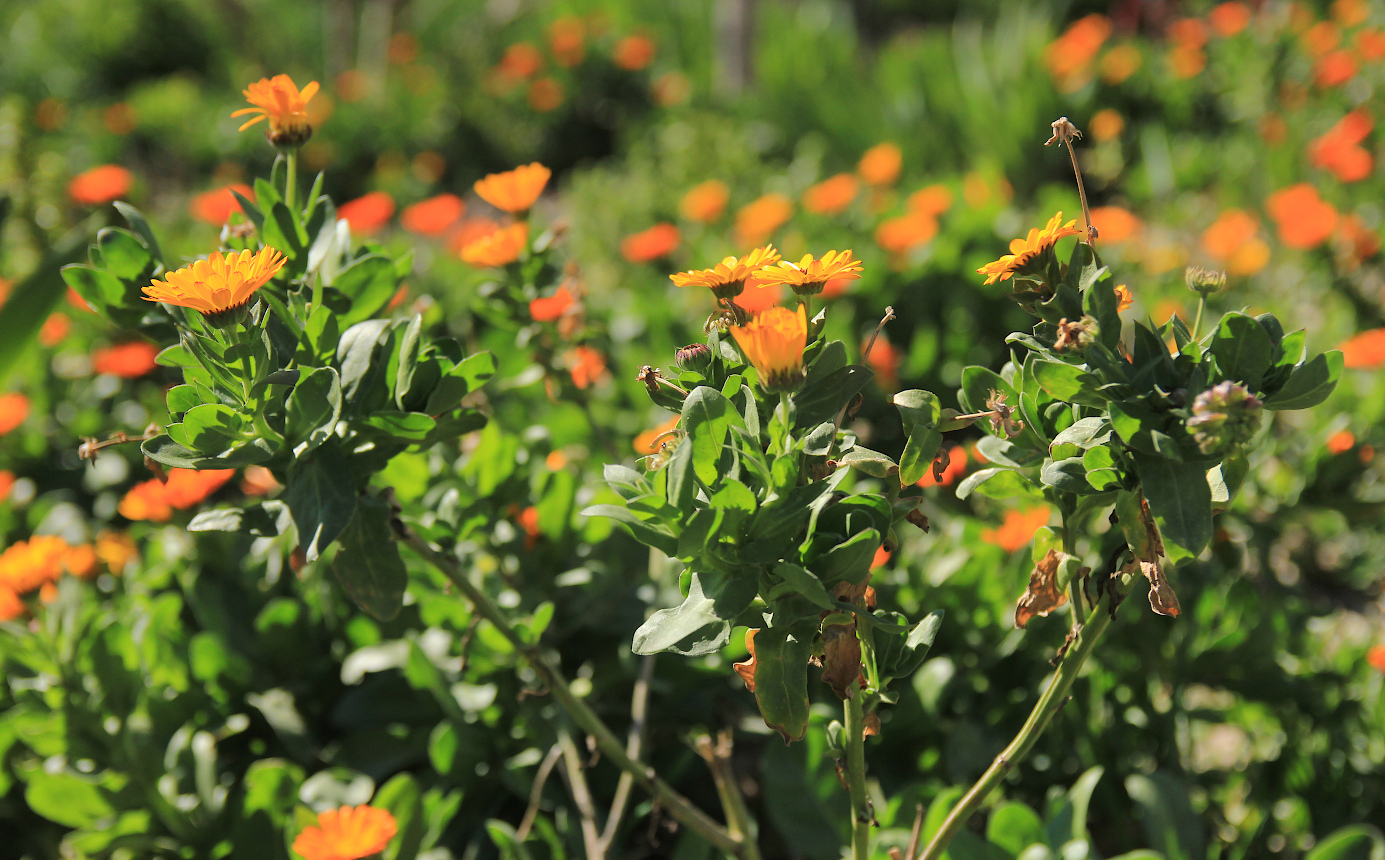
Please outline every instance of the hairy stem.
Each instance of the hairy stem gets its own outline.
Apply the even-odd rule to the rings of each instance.
[[[440,552],[401,523],[395,523],[402,541],[447,577],[473,606],[477,614],[492,624],[530,666],[548,688],[557,704],[566,712],[576,726],[593,738],[602,754],[653,796],[661,808],[681,824],[695,832],[716,849],[739,858],[755,858],[754,850],[745,839],[733,835],[656,775],[652,769],[632,759],[614,733],[589,706],[575,695],[561,673],[538,648],[526,642],[509,622],[499,607],[465,576],[456,560]]]
[[[852,684],[852,690],[844,704],[846,747],[846,778],[851,800],[852,816],[852,860],[870,860],[870,830],[873,817],[868,796],[865,775],[864,745],[865,717],[862,702],[862,693],[858,685]]]

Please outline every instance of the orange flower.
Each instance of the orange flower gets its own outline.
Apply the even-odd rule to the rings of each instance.
[[[38,334],[39,341],[44,346],[50,348],[56,346],[67,337],[71,329],[71,324],[67,315],[61,312],[53,312],[45,321]]]
[[[1374,369],[1385,366],[1385,328],[1379,328],[1359,333],[1338,345],[1337,349],[1342,351],[1344,358],[1344,367],[1351,369]]]
[[[1365,22],[1370,16],[1370,10],[1365,0],[1334,0],[1331,7],[1331,13],[1334,19],[1342,26],[1348,28],[1353,27]]]
[[[824,285],[823,290],[820,296],[823,300],[827,300],[836,298],[846,293],[850,286],[852,279],[843,278],[830,280]]]
[[[764,268],[778,262],[781,257],[771,244],[757,249],[741,257],[727,256],[712,269],[694,270],[669,275],[670,279],[677,287],[702,286],[710,288],[718,298],[733,298],[741,293],[749,277]]]
[[[133,486],[121,500],[118,507],[118,512],[127,519],[134,521],[167,522],[172,517],[172,508],[167,499],[163,485],[158,479],[151,479]]]
[[[605,360],[601,353],[594,349],[585,345],[580,345],[566,353],[566,358],[573,382],[578,389],[585,389],[597,382],[605,374],[606,366]]]
[[[756,278],[762,282],[789,285],[799,297],[819,294],[829,280],[858,279],[863,268],[862,262],[854,258],[851,249],[840,252],[833,250],[816,259],[811,255],[806,255],[796,263],[787,260],[766,267],[757,273]]]
[[[465,262],[477,267],[502,267],[518,260],[527,245],[528,237],[528,223],[523,220],[507,227],[499,229],[462,247],[460,255]]]
[[[0,470],[0,503],[3,503],[8,497],[14,485],[15,479],[14,473],[8,470]]]
[[[138,559],[138,553],[134,540],[127,534],[105,530],[98,535],[94,549],[95,555],[113,575],[121,575],[131,561]]]
[[[780,303],[783,292],[781,283],[764,281],[757,275],[749,278],[745,283],[744,290],[736,300],[737,305],[752,316],[763,312]]]
[[[935,478],[934,469],[930,468],[916,484],[921,487],[939,486],[944,487],[951,486],[965,473],[967,466],[967,455],[965,449],[959,445],[950,445],[947,452],[949,456],[948,462],[942,473],[941,481]],[[940,463],[942,456],[941,451],[935,459],[935,463]]]
[[[1367,652],[1366,659],[1368,665],[1382,672],[1385,672],[1385,643],[1371,647]]]
[[[22,424],[29,414],[30,408],[29,399],[21,393],[17,392],[0,395],[0,436],[4,436]]]
[[[245,467],[240,487],[241,491],[248,496],[265,496],[282,487],[271,470],[258,464]]]
[[[893,184],[899,177],[902,167],[902,151],[899,146],[891,142],[883,142],[867,150],[858,163],[857,171],[863,181],[872,186],[883,186]]]
[[[521,42],[510,45],[506,48],[496,69],[498,73],[513,80],[526,80],[539,72],[543,66],[543,59],[540,50],[530,43]]]
[[[1138,234],[1143,228],[1142,222],[1126,209],[1114,206],[1103,206],[1091,210],[1092,225],[1097,228],[1099,239],[1109,243],[1121,243]]]
[[[62,556],[62,566],[71,575],[83,579],[89,578],[96,572],[98,560],[96,552],[90,544],[83,544],[78,546],[69,548]]]
[[[692,90],[692,84],[686,74],[672,70],[661,75],[650,85],[650,94],[656,104],[663,107],[669,107],[683,103],[690,97]]]
[[[484,200],[499,209],[512,214],[521,215],[529,210],[542,192],[551,176],[551,169],[535,162],[507,172],[489,175],[473,184],[475,191]]]
[[[1203,48],[1181,45],[1173,47],[1169,52],[1167,58],[1171,73],[1177,78],[1184,79],[1194,77],[1202,73],[1206,67],[1207,57]]]
[[[102,374],[111,374],[128,379],[138,378],[152,372],[157,365],[155,359],[159,351],[158,347],[146,341],[131,341],[95,351],[92,355],[92,366],[95,373]]]
[[[12,589],[0,586],[0,621],[13,621],[23,615],[25,608],[22,602]]]
[[[800,304],[794,312],[778,306],[768,309],[743,326],[732,326],[731,333],[746,358],[756,369],[762,386],[769,391],[793,389],[801,383],[803,376],[802,359],[807,340],[807,322],[804,306]]]
[[[353,200],[344,203],[337,208],[337,219],[347,221],[353,233],[360,235],[372,235],[388,224],[395,211],[396,205],[394,199],[388,194],[382,191],[373,191]]]
[[[421,236],[436,237],[444,235],[465,214],[465,205],[462,199],[455,194],[444,193],[406,207],[401,214],[401,224],[407,230]]]
[[[1125,124],[1123,119],[1119,113],[1113,109],[1108,108],[1100,111],[1093,115],[1088,128],[1097,141],[1104,141],[1113,139],[1119,136],[1123,130]]]
[[[465,219],[452,231],[447,240],[447,246],[450,251],[460,256],[462,249],[473,242],[491,235],[501,229],[501,225],[492,219],[480,216]]]
[[[1266,201],[1266,208],[1278,224],[1280,240],[1286,245],[1293,248],[1310,249],[1319,245],[1330,237],[1336,227],[1338,219],[1337,209],[1321,198],[1316,188],[1307,183],[1299,183],[1272,193]]]
[[[1228,38],[1239,33],[1249,25],[1252,17],[1252,10],[1247,4],[1238,0],[1231,0],[1231,2],[1224,2],[1214,7],[1208,15],[1208,22],[1215,33],[1224,38]]]
[[[526,97],[531,108],[538,112],[545,113],[555,110],[563,104],[565,97],[565,92],[561,84],[553,78],[545,76],[536,79],[529,83]]]
[[[1138,48],[1133,45],[1123,44],[1111,48],[1102,58],[1100,64],[1101,76],[1104,81],[1114,86],[1122,83],[1139,70],[1143,62],[1143,58]]]
[[[947,212],[951,207],[954,201],[953,193],[946,185],[934,184],[925,187],[915,192],[908,197],[906,204],[910,211],[919,215],[934,218]]]
[[[666,257],[678,248],[681,241],[681,234],[677,227],[671,223],[661,222],[643,231],[625,237],[621,244],[621,254],[631,263],[643,263],[650,262]]]
[[[875,373],[878,384],[886,391],[892,391],[897,387],[900,358],[899,352],[882,332],[876,339],[868,356],[864,356],[864,351],[869,341],[862,343],[863,355],[867,364]]]
[[[576,298],[566,285],[562,285],[552,296],[535,298],[529,302],[529,310],[532,318],[537,322],[552,322],[562,317],[571,308],[576,305]]]
[[[75,203],[83,205],[101,205],[126,196],[132,184],[133,177],[130,171],[117,165],[105,164],[88,170],[73,178],[68,187],[68,195]]]
[[[1368,29],[1363,29],[1357,32],[1355,46],[1358,54],[1364,61],[1378,61],[1385,58],[1385,33],[1378,30]]]
[[[1319,59],[1314,66],[1314,81],[1321,88],[1331,88],[1345,83],[1355,77],[1359,69],[1358,63],[1348,50],[1336,50],[1326,54]]]
[[[1337,245],[1345,268],[1349,271],[1358,267],[1362,262],[1378,253],[1381,248],[1381,238],[1377,232],[1366,227],[1359,215],[1351,214],[1340,218],[1337,239]]]
[[[1045,61],[1055,82],[1060,88],[1070,91],[1080,87],[1096,54],[1112,33],[1110,18],[1094,12],[1073,23],[1053,42],[1045,50]]]
[[[284,265],[286,259],[273,248],[265,247],[255,254],[248,250],[223,254],[217,250],[204,260],[198,260],[188,266],[166,274],[163,281],[155,280],[143,289],[147,301],[157,301],[194,309],[204,314],[213,315],[238,309],[248,304],[256,291],[275,276]]]
[[[1339,28],[1330,21],[1322,21],[1316,23],[1305,31],[1300,38],[1305,51],[1312,56],[1320,57],[1339,46],[1341,39],[1341,33]]]
[[[0,590],[8,589],[18,596],[56,581],[62,575],[68,554],[72,548],[62,538],[44,535],[31,537],[28,541],[20,541],[7,548],[0,556]]]
[[[275,146],[299,147],[311,137],[312,128],[308,120],[307,105],[319,88],[318,81],[312,81],[300,91],[288,75],[281,74],[269,79],[262,79],[249,85],[242,93],[252,106],[231,113],[232,118],[248,115],[255,115],[239,127],[239,132],[263,120],[268,119],[267,137]]]
[[[1003,522],[998,528],[984,530],[980,536],[981,540],[999,547],[1006,552],[1014,552],[1028,545],[1039,528],[1048,524],[1052,510],[1046,505],[1041,505],[1024,511],[1012,510],[1007,511]]]
[[[915,247],[931,240],[938,233],[938,222],[934,217],[915,213],[911,213],[886,220],[877,227],[875,234],[875,241],[881,248],[893,254],[904,254]]]
[[[1356,445],[1356,437],[1348,430],[1341,430],[1330,437],[1327,441],[1325,445],[1326,450],[1331,454],[1338,455],[1350,450]]]
[[[256,199],[252,188],[243,184],[234,184],[199,194],[194,197],[189,206],[189,210],[195,218],[217,227],[224,225],[230,218],[232,213],[240,210],[240,205],[233,192],[237,192],[252,202]]]
[[[987,275],[986,284],[1008,279],[1035,259],[1053,248],[1059,240],[1068,236],[1081,235],[1082,231],[1077,229],[1075,219],[1062,224],[1062,211],[1052,217],[1043,229],[1031,228],[1026,238],[1012,240],[1009,254],[978,269],[976,273]]]
[[[891,555],[883,545],[876,550],[873,556],[870,566],[870,570],[874,570],[883,566],[889,562]]]
[[[1258,223],[1254,217],[1245,211],[1237,209],[1227,209],[1221,213],[1217,220],[1204,231],[1201,238],[1203,248],[1213,257],[1219,261],[1224,261],[1230,258],[1237,249],[1254,238],[1258,230]]]
[[[656,54],[656,47],[653,40],[643,35],[631,35],[618,41],[612,53],[612,60],[617,66],[630,71],[642,70],[651,64]]]
[[[858,194],[859,182],[855,176],[849,173],[841,173],[812,186],[805,192],[802,200],[804,209],[811,213],[818,214],[835,215],[845,211]]]
[[[1133,293],[1125,284],[1114,286],[1113,290],[1117,297],[1118,302],[1117,307],[1118,313],[1124,311],[1133,306]]]
[[[691,220],[709,224],[719,219],[724,211],[729,199],[729,190],[725,183],[718,180],[708,180],[689,190],[683,197],[680,204],[680,210],[684,216]]]
[[[518,518],[519,524],[525,533],[525,549],[531,549],[535,545],[541,534],[539,523],[539,515],[536,506],[528,506],[521,511]]]
[[[565,67],[571,67],[580,63],[584,57],[584,48],[586,33],[586,27],[580,19],[573,16],[565,16],[554,21],[549,28],[549,45],[556,63]]]
[[[357,807],[345,806],[320,813],[317,818],[317,825],[305,827],[293,842],[293,850],[307,860],[356,860],[383,852],[397,831],[397,824],[390,812],[363,804]]]
[[[168,479],[164,486],[166,498],[171,506],[181,510],[195,506],[204,500],[229,481],[234,476],[234,469],[214,470],[175,469],[168,470]]]
[[[793,205],[787,197],[779,194],[767,194],[748,204],[737,213],[736,222],[737,243],[747,246],[757,245],[763,242],[792,217]]]
[[[675,416],[655,427],[640,433],[633,442],[633,446],[636,453],[642,455],[652,455],[658,452],[658,447],[666,440],[662,438],[674,430],[679,420],[679,416]]]
[[[1359,145],[1371,131],[1373,124],[1368,114],[1361,108],[1349,113],[1325,133],[1311,143],[1308,151],[1309,161],[1313,166],[1329,169],[1343,182],[1355,182],[1366,178],[1372,173],[1373,163],[1371,153]]]

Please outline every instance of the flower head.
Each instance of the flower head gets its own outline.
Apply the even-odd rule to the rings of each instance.
[[[319,813],[317,825],[305,827],[294,841],[293,850],[307,860],[357,860],[383,851],[397,831],[397,824],[391,813],[383,809],[364,805],[356,807],[346,806]]]
[[[851,249],[840,252],[830,250],[819,259],[814,259],[812,255],[805,255],[797,264],[787,260],[779,262],[777,266],[768,266],[760,271],[756,276],[761,282],[787,284],[800,296],[816,295],[821,292],[827,281],[838,279],[859,279],[862,269],[861,261],[853,258]]]
[[[101,205],[121,198],[129,191],[133,180],[132,174],[126,169],[117,165],[105,164],[88,170],[74,177],[68,187],[69,197],[75,202],[82,205]]]
[[[978,269],[976,273],[987,275],[986,284],[991,284],[999,280],[1005,280],[1022,271],[1038,258],[1051,251],[1059,240],[1068,236],[1081,235],[1083,231],[1077,229],[1075,219],[1062,224],[1062,211],[1051,218],[1043,229],[1032,228],[1026,238],[1012,240],[1009,254]]]
[[[621,254],[629,261],[635,263],[651,262],[667,256],[677,249],[681,241],[681,233],[675,225],[662,221],[645,230],[625,237],[621,243]]]
[[[739,347],[756,370],[765,389],[771,391],[792,391],[802,384],[803,376],[803,354],[807,341],[807,321],[804,307],[800,304],[794,312],[782,307],[770,308],[743,326],[734,326],[730,330]]]
[[[935,217],[915,211],[883,221],[876,229],[875,238],[878,245],[892,254],[905,254],[917,246],[924,244],[931,240],[938,233],[938,222]]]
[[[551,170],[537,162],[505,172],[489,175],[473,184],[475,191],[484,200],[499,209],[517,215],[527,212],[541,194],[551,176]]]
[[[463,200],[454,194],[444,193],[406,207],[401,216],[401,224],[409,231],[422,236],[436,237],[445,234],[465,214],[465,205]]]
[[[651,64],[656,54],[656,45],[649,37],[641,34],[623,37],[616,45],[612,53],[612,60],[617,66],[630,71],[637,71],[645,68]]]
[[[562,284],[552,296],[534,298],[529,304],[530,315],[537,322],[551,322],[559,319],[577,304],[577,300],[568,286]]]
[[[883,142],[867,150],[859,161],[857,170],[859,175],[868,185],[881,186],[893,184],[901,173],[903,153],[899,146],[892,142]]]
[[[1349,369],[1372,369],[1385,366],[1385,328],[1378,328],[1359,333],[1338,345],[1344,356],[1344,366]],[[4,409],[0,406],[0,422],[3,422]],[[0,424],[0,433],[4,432],[3,424]]]
[[[1279,236],[1282,243],[1289,247],[1303,249],[1311,249],[1325,242],[1333,233],[1337,225],[1339,216],[1335,206],[1322,199],[1315,187],[1308,183],[1298,183],[1274,192],[1266,199],[1266,209],[1277,223]]]
[[[772,245],[766,245],[740,257],[728,256],[713,268],[673,274],[669,277],[677,287],[704,286],[710,288],[718,299],[730,299],[741,293],[748,278],[760,270],[779,261],[781,257]]]
[[[528,222],[521,221],[488,234],[461,247],[460,256],[464,261],[478,267],[502,267],[518,260],[528,241]]]
[[[132,379],[143,376],[154,370],[157,365],[155,360],[159,350],[157,346],[146,341],[131,341],[95,351],[92,355],[92,369],[99,374],[112,374],[121,378]]]
[[[237,129],[241,131],[265,119],[270,123],[265,137],[276,147],[299,148],[311,137],[313,130],[308,120],[307,105],[319,88],[318,82],[312,81],[300,91],[288,75],[281,74],[269,79],[262,79],[249,85],[242,93],[252,106],[238,110],[231,114],[233,118],[245,115],[255,115]]]
[[[743,245],[755,245],[765,240],[788,221],[793,216],[793,204],[787,197],[774,193],[764,195],[741,208],[736,217],[736,231],[737,241]]]
[[[1260,426],[1262,414],[1262,402],[1248,391],[1245,386],[1229,381],[1224,381],[1199,394],[1194,401],[1190,416],[1184,423],[1204,454],[1223,454],[1251,439]]]
[[[838,214],[846,210],[856,197],[859,189],[860,182],[852,173],[841,173],[815,184],[806,190],[802,200],[804,209],[812,213],[832,215]]]
[[[566,353],[566,358],[574,385],[579,389],[587,389],[605,375],[606,365],[604,356],[597,350],[585,345],[580,345]]]
[[[1006,512],[1003,523],[997,528],[984,530],[980,536],[982,541],[998,546],[1007,553],[1014,552],[1026,546],[1040,527],[1047,525],[1051,516],[1051,509],[1044,504],[1024,511],[1010,510]]]
[[[284,256],[274,248],[265,247],[255,254],[248,250],[223,254],[215,251],[206,259],[166,274],[164,280],[153,280],[149,286],[143,288],[147,301],[156,301],[194,309],[212,318],[244,308],[255,292],[275,276],[285,264]]]
[[[692,220],[704,223],[710,223],[721,217],[729,200],[729,190],[725,183],[718,180],[708,180],[690,189],[683,197],[680,203],[680,210],[684,216]]]
[[[29,414],[30,408],[30,402],[26,395],[19,392],[11,392],[0,396],[0,436],[7,434],[22,424]]]
[[[240,210],[240,204],[233,191],[253,202],[255,198],[253,189],[243,184],[234,184],[196,195],[190,203],[190,212],[198,219],[219,228],[228,221],[233,213]]]
[[[339,205],[337,212],[337,219],[347,221],[353,233],[360,235],[371,235],[389,223],[396,207],[394,200],[388,193],[381,191],[374,191]]]

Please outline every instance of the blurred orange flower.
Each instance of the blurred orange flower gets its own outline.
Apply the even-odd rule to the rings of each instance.
[[[626,236],[621,243],[621,254],[631,263],[643,263],[650,262],[666,257],[678,248],[681,241],[681,233],[674,224],[663,222],[637,233]]]
[[[132,379],[146,375],[155,369],[159,347],[147,341],[130,341],[95,351],[92,355],[92,368],[96,374],[112,374],[123,378]]]
[[[1214,223],[1203,232],[1201,239],[1204,250],[1227,270],[1231,275],[1251,275],[1263,268],[1269,260],[1270,250],[1268,244],[1258,237],[1259,222],[1250,214],[1238,209],[1228,209],[1223,212]]]
[[[1052,510],[1045,504],[1022,511],[1012,510],[1007,511],[1003,522],[998,528],[984,530],[980,536],[982,541],[998,546],[1006,552],[1014,552],[1028,545],[1037,530],[1048,524]]]
[[[60,537],[48,535],[36,535],[25,541],[17,541],[0,554],[0,590],[8,590],[17,595],[32,591],[57,580],[62,574],[72,547]]]
[[[900,355],[898,351],[882,332],[876,339],[868,356],[864,356],[864,351],[868,341],[862,343],[863,355],[868,366],[874,371],[878,383],[886,392],[891,392],[898,386],[898,369],[900,361]]]
[[[233,192],[238,192],[253,203],[255,199],[253,189],[243,184],[234,184],[198,194],[190,202],[189,211],[197,219],[217,227],[224,225],[229,219],[233,212],[240,211],[241,207]]]
[[[943,469],[941,481],[935,479],[933,467],[929,469],[916,484],[921,487],[941,486],[945,487],[953,485],[966,471],[968,458],[965,449],[959,445],[951,445],[946,448],[949,458],[947,466]],[[935,462],[941,462],[942,451],[935,458]]]
[[[1359,333],[1336,346],[1343,354],[1345,367],[1351,369],[1375,369],[1385,366],[1385,328],[1379,328]]]
[[[401,225],[407,230],[421,236],[436,237],[443,235],[465,215],[465,202],[455,194],[443,193],[406,207],[401,214]]]
[[[321,812],[317,817],[317,825],[305,827],[296,838],[292,849],[306,860],[358,860],[383,852],[398,830],[396,820],[387,810],[365,805],[354,807],[346,806]]]
[[[919,245],[926,243],[936,236],[938,229],[938,222],[934,217],[914,212],[882,221],[875,231],[875,242],[883,249],[893,254],[904,254]]]
[[[0,621],[12,621],[23,615],[25,607],[19,597],[9,588],[0,585]]]
[[[70,320],[67,315],[61,312],[55,312],[49,315],[40,329],[38,336],[40,342],[43,346],[51,348],[62,342],[70,332],[71,328]]]
[[[484,200],[502,211],[521,216],[530,209],[543,191],[551,176],[551,170],[537,162],[505,172],[489,175],[473,184],[475,191]]]
[[[857,195],[859,188],[859,180],[851,173],[841,173],[816,184],[806,190],[802,199],[804,209],[811,213],[833,215],[843,212],[850,205]]]
[[[724,211],[729,199],[729,190],[725,183],[718,180],[708,180],[690,189],[683,197],[680,204],[680,210],[684,216],[694,221],[708,223],[718,220]]]
[[[171,518],[173,509],[187,509],[201,502],[230,480],[235,470],[209,470],[169,469],[166,483],[154,478],[138,484],[129,490],[119,504],[118,512],[127,519],[163,522]]]
[[[0,503],[3,503],[8,497],[15,483],[15,477],[14,473],[8,470],[0,470]]]
[[[1331,88],[1345,83],[1355,77],[1359,69],[1357,61],[1349,51],[1343,50],[1335,50],[1324,55],[1314,64],[1314,82],[1321,88]]]
[[[466,262],[477,267],[502,267],[518,260],[528,243],[528,223],[524,220],[506,227],[498,229],[461,247],[460,256]]]
[[[883,142],[868,149],[863,155],[858,164],[857,171],[863,181],[872,186],[881,186],[893,184],[899,177],[902,167],[902,151],[898,145],[892,142]]]
[[[573,16],[565,16],[554,21],[549,28],[549,45],[556,63],[565,67],[575,66],[583,60],[585,54],[584,49],[586,33],[586,26],[580,19]]]
[[[1372,29],[1361,29],[1356,35],[1355,47],[1358,54],[1364,61],[1378,61],[1385,58],[1385,32]]]
[[[30,408],[30,401],[24,394],[17,392],[0,395],[0,436],[6,435],[22,424],[29,414]]]
[[[257,465],[251,465],[244,468],[240,489],[248,496],[264,496],[278,489],[282,486],[275,477],[272,471],[265,467]]]
[[[1305,52],[1314,57],[1320,57],[1339,46],[1341,39],[1341,31],[1335,24],[1329,21],[1320,21],[1311,26],[1299,37]]]
[[[1370,10],[1366,0],[1334,0],[1331,6],[1331,13],[1334,19],[1343,27],[1350,28],[1365,22],[1370,16]]]
[[[1118,313],[1126,310],[1132,306],[1134,301],[1132,292],[1127,285],[1122,284],[1114,286],[1113,290],[1117,297],[1117,309]]]
[[[779,304],[782,298],[783,284],[776,282],[760,280],[758,276],[753,276],[745,282],[744,291],[736,299],[736,303],[745,311],[753,315],[761,313],[766,310]]]
[[[1141,68],[1143,59],[1139,49],[1133,45],[1123,44],[1111,48],[1102,58],[1100,64],[1101,77],[1106,82],[1114,86],[1122,83]]]
[[[1125,209],[1117,206],[1104,206],[1091,209],[1092,225],[1098,229],[1098,239],[1110,243],[1118,243],[1123,242],[1137,235],[1144,228],[1141,220]]]
[[[1045,51],[1045,61],[1056,84],[1064,90],[1076,89],[1081,85],[1096,54],[1112,33],[1111,20],[1098,12],[1086,16],[1073,23],[1053,42],[1048,45]]]
[[[663,107],[670,107],[684,102],[690,97],[692,90],[692,85],[687,75],[676,71],[670,71],[661,75],[651,84],[650,89],[651,96],[656,104]]]
[[[891,553],[885,549],[883,545],[874,552],[870,566],[870,570],[874,570],[883,566],[889,562],[891,557]]]
[[[70,575],[84,579],[90,577],[96,572],[98,560],[96,552],[90,544],[82,544],[71,548],[64,553],[62,562],[63,566]]]
[[[490,235],[501,229],[501,225],[492,219],[482,216],[465,218],[451,233],[447,240],[447,247],[451,252],[460,256],[462,249],[473,242]]]
[[[565,355],[573,383],[579,389],[585,389],[597,382],[605,374],[606,364],[604,356],[596,350],[585,345],[579,345]]]
[[[353,233],[360,235],[370,235],[376,233],[389,222],[396,208],[395,202],[390,195],[382,191],[373,191],[353,200],[344,203],[337,208],[337,219],[347,221]]]
[[[906,205],[911,212],[924,216],[935,217],[943,214],[950,209],[954,201],[953,193],[947,186],[939,184],[932,184],[916,191],[907,198]]]
[[[536,74],[542,69],[543,65],[542,55],[538,48],[529,43],[521,42],[510,45],[506,48],[499,63],[495,70],[505,77],[515,80],[526,80]]]
[[[1325,446],[1326,450],[1331,454],[1338,455],[1350,450],[1356,445],[1356,438],[1350,431],[1344,429],[1334,434],[1326,441]]]
[[[1222,38],[1228,38],[1241,32],[1248,26],[1252,18],[1252,11],[1249,5],[1238,0],[1231,0],[1231,2],[1223,2],[1212,9],[1208,15],[1208,22],[1214,32]]]
[[[791,218],[793,213],[793,204],[787,197],[772,192],[763,196],[741,208],[736,217],[736,233],[738,243],[745,246],[759,245],[771,236],[774,232]]]
[[[123,197],[128,193],[133,181],[133,175],[126,169],[114,164],[106,164],[88,170],[73,178],[68,187],[69,197],[76,203],[83,205],[101,205]]]
[[[535,79],[530,83],[527,92],[527,99],[531,108],[541,113],[553,111],[562,105],[565,99],[565,92],[561,84],[554,78],[546,76]]]
[[[651,64],[656,54],[656,47],[652,39],[644,35],[632,35],[619,40],[615,46],[612,55],[612,60],[617,66],[630,71],[642,70]]]
[[[1353,182],[1367,178],[1373,170],[1373,159],[1371,153],[1359,145],[1372,130],[1373,122],[1365,110],[1359,108],[1350,112],[1325,133],[1311,143],[1308,150],[1309,161],[1313,166],[1329,169],[1343,182]]]
[[[642,455],[652,455],[658,452],[658,447],[664,440],[660,438],[674,430],[679,420],[677,415],[660,424],[637,435],[633,443],[633,447],[636,453]]]
[[[1381,239],[1378,232],[1367,227],[1359,216],[1353,213],[1342,217],[1339,222],[1337,237],[1337,244],[1344,268],[1349,271],[1354,270],[1365,260],[1377,254],[1381,249]]]
[[[1321,199],[1316,188],[1309,183],[1299,183],[1272,193],[1266,201],[1266,208],[1273,219],[1277,222],[1280,240],[1287,246],[1302,249],[1310,249],[1321,244],[1331,236],[1338,222],[1338,211],[1329,203]]]
[[[1382,672],[1385,672],[1385,644],[1380,644],[1372,647],[1367,651],[1366,662],[1372,667]]]
[[[552,296],[535,298],[529,302],[530,317],[537,322],[552,322],[562,317],[571,308],[576,305],[576,298],[566,285],[562,285]]]

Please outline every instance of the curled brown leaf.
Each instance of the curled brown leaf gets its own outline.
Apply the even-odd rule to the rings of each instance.
[[[1046,616],[1053,610],[1067,603],[1067,595],[1057,587],[1056,577],[1059,566],[1066,555],[1051,548],[1031,572],[1027,589],[1017,602],[1015,617],[1016,628],[1024,628],[1034,616]]]

